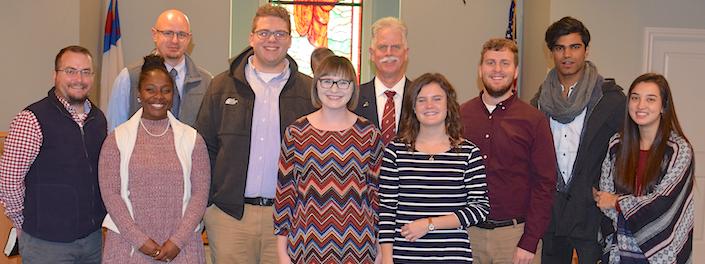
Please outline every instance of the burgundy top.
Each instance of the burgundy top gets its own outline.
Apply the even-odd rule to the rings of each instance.
[[[464,128],[464,136],[479,147],[484,159],[490,204],[490,213],[488,219],[497,220],[505,220],[517,218],[526,218],[524,232],[517,246],[531,252],[535,252],[538,242],[542,237],[550,221],[557,176],[556,161],[551,130],[546,116],[535,108],[519,100],[514,95],[502,102],[490,114],[479,96],[461,105],[461,118]]]
[[[634,196],[640,196],[643,194],[641,190],[643,186],[644,182],[643,182],[646,170],[649,151],[650,150],[640,150],[639,153],[639,157],[637,166],[636,171],[634,194]]]

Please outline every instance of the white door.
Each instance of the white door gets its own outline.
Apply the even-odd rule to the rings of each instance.
[[[645,34],[644,65],[644,71],[664,74],[670,85],[679,120],[694,149],[696,166],[695,173],[695,188],[696,214],[694,232],[693,255],[693,263],[705,263],[705,203],[705,86],[702,81],[705,76],[705,29],[650,28],[646,28]]]

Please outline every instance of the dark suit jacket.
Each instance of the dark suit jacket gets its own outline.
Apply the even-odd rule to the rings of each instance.
[[[381,130],[377,110],[377,103],[376,99],[374,83],[375,79],[373,78],[372,80],[366,83],[360,85],[360,91],[358,103],[357,107],[354,112],[358,115],[363,117],[367,119],[379,129]],[[411,85],[411,81],[407,78],[405,81],[404,90],[403,96],[410,94]],[[404,98],[402,101],[402,112],[407,107],[412,107],[406,105],[408,104]],[[397,128],[400,128],[399,124],[397,124]]]
[[[621,87],[617,85],[613,79],[605,79],[602,86],[603,96],[592,108],[586,117],[569,186],[562,192],[556,192],[552,213],[552,219],[546,234],[557,236],[565,236],[585,240],[591,240],[597,242],[597,234],[602,214],[596,205],[592,195],[592,186],[597,188],[601,172],[601,165],[606,155],[610,138],[621,129],[624,119],[626,99]],[[538,94],[530,101],[536,106],[540,88]]]

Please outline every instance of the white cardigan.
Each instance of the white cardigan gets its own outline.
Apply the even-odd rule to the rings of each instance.
[[[120,174],[121,182],[120,195],[126,205],[131,217],[134,219],[134,215],[129,195],[128,185],[129,181],[129,172],[128,167],[133,149],[136,141],[137,133],[139,128],[143,110],[140,108],[130,119],[115,129],[115,137],[118,149],[120,153]],[[174,143],[177,155],[182,167],[183,174],[184,190],[182,210],[182,214],[184,213],[191,197],[191,184],[190,180],[191,168],[191,158],[197,136],[196,130],[189,126],[180,122],[173,116],[171,112],[167,111],[168,118],[174,134]],[[117,227],[111,218],[107,213],[102,225],[107,228],[117,233],[120,233]],[[195,231],[200,231],[202,225],[198,225]]]

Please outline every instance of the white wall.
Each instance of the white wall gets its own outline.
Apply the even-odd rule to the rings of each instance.
[[[79,0],[34,0],[30,1],[2,1],[0,9],[0,35],[3,39],[0,43],[1,57],[0,62],[0,75],[2,94],[0,98],[0,131],[7,130],[13,117],[29,104],[44,97],[53,84],[52,74],[55,55],[61,48],[79,42]]]
[[[408,28],[409,62],[407,72],[408,78],[415,78],[426,72],[439,72],[447,77],[458,93],[458,101],[461,103],[478,95],[477,70],[482,44],[490,38],[503,37],[506,31],[509,1],[483,0],[468,0],[465,4],[459,0],[432,1],[422,0],[400,0],[401,19],[407,23]]]

